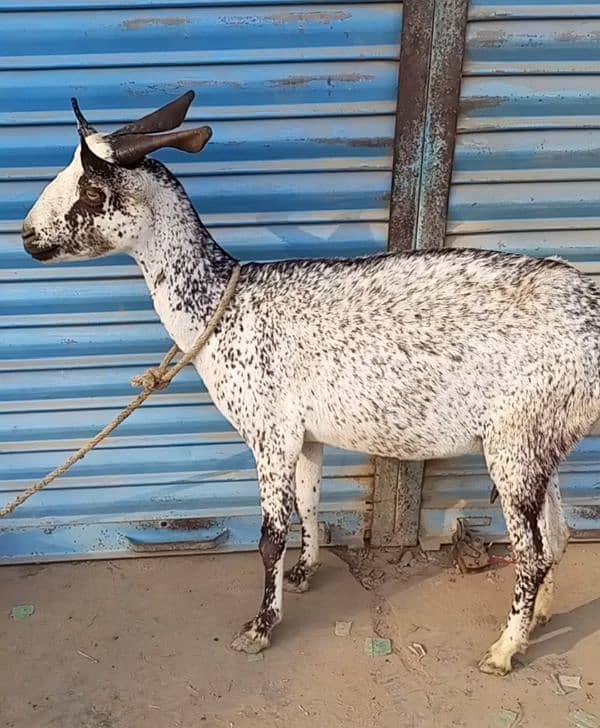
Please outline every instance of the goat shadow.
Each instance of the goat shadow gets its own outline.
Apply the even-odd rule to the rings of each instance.
[[[580,641],[600,631],[600,598],[596,598],[569,611],[554,614],[548,624],[542,628],[536,630],[532,635],[532,640],[551,634],[559,629],[569,627],[569,631],[552,637],[545,641],[538,644],[530,644],[527,653],[527,663],[548,655],[565,654],[574,648]]]

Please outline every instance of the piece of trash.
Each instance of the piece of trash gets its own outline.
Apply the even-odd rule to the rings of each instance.
[[[581,689],[581,676],[577,675],[570,675],[558,674],[557,679],[559,684],[565,693],[566,694],[575,690]]]
[[[371,657],[386,656],[392,654],[392,644],[390,639],[386,638],[366,638],[365,643],[365,654]]]
[[[26,619],[30,617],[34,614],[35,610],[34,605],[18,605],[11,608],[11,617],[15,620],[22,620]]]
[[[600,728],[600,720],[597,716],[580,709],[568,713],[568,721],[576,728]]]
[[[152,704],[148,704],[148,708],[156,710],[161,710],[160,706]]]
[[[262,661],[264,660],[264,656],[262,652],[258,652],[260,653],[252,654],[248,654],[247,657],[247,662],[257,662]]]
[[[411,652],[420,659],[427,655],[426,648],[420,643],[416,642],[412,642],[408,647]]]
[[[542,643],[559,635],[567,633],[573,630],[573,626],[567,626],[560,628],[556,629],[551,632],[547,633],[529,641],[529,645],[533,645]]]
[[[552,673],[550,677],[554,683],[557,689],[554,692],[555,694],[563,696],[567,694],[565,690],[562,687],[558,679],[558,678],[557,674]]]
[[[519,723],[522,717],[522,712],[519,708],[518,712],[510,709],[502,708],[498,714],[498,723],[497,721],[498,728],[515,728]]]
[[[200,693],[198,689],[193,685],[190,683],[187,684],[188,689],[196,695],[199,695]]]
[[[77,650],[78,654],[92,662],[96,663],[100,663],[98,659],[81,650]]]
[[[299,704],[298,706],[300,710],[304,713],[305,716],[310,716],[310,714],[309,712],[303,705]]]
[[[405,568],[411,566],[414,560],[414,556],[413,552],[409,549],[410,550],[405,551],[400,558],[399,563],[400,567]]]
[[[342,637],[346,637],[350,635],[352,627],[352,621],[336,621],[335,626],[334,632],[336,636]]]

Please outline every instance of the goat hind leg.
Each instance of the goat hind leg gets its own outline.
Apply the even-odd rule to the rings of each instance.
[[[306,592],[309,588],[311,578],[320,566],[319,556],[318,512],[323,454],[323,445],[319,443],[304,443],[296,468],[296,509],[301,522],[302,532],[301,552],[296,564],[284,573],[284,590],[299,593]]]
[[[546,624],[551,618],[551,611],[554,589],[554,576],[555,570],[565,551],[569,536],[569,531],[561,501],[558,478],[558,473],[554,472],[549,478],[546,496],[539,523],[545,550],[553,557],[553,567],[548,572],[538,592],[534,607],[534,615],[531,630],[538,626]]]
[[[548,477],[542,465],[534,461],[527,463],[522,460],[523,449],[508,450],[496,455],[492,461],[488,458],[490,473],[499,492],[510,536],[515,562],[515,587],[511,611],[501,635],[480,660],[479,667],[483,673],[505,675],[512,670],[512,657],[519,652],[525,652],[533,622],[534,608],[538,593],[552,566],[553,558],[546,549],[540,527]]]

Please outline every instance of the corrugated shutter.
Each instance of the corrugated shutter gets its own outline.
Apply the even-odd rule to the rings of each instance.
[[[68,99],[77,95],[86,114],[100,129],[138,117],[191,87],[198,94],[189,121],[212,124],[215,134],[207,150],[196,159],[165,151],[161,156],[181,178],[203,218],[221,243],[244,260],[370,253],[385,248],[402,8],[397,2],[327,4],[220,2],[11,1],[0,0],[0,391],[0,501],[4,503],[55,466],[117,413],[131,398],[130,376],[159,361],[171,344],[153,312],[146,288],[130,259],[113,258],[89,264],[42,267],[24,254],[18,234],[21,220],[46,182],[70,160],[77,137]],[[0,559],[8,562],[127,554],[136,540],[167,541],[208,539],[222,549],[255,548],[260,524],[257,483],[251,454],[210,402],[194,372],[189,369],[164,393],[155,395],[109,441],[61,479],[0,523]],[[324,541],[345,542],[361,539],[373,469],[366,457],[329,449],[326,456],[322,514]]]
[[[591,275],[600,274],[600,2],[471,0],[449,213],[447,242],[448,246],[486,248],[543,256],[560,255]],[[481,457],[429,462],[426,467],[421,524],[421,541],[431,546],[450,541],[458,517],[480,517],[480,531],[493,539],[505,538],[505,525],[498,507],[488,504],[491,486]],[[600,537],[600,431],[597,427],[561,468],[561,486],[573,535],[580,538]]]

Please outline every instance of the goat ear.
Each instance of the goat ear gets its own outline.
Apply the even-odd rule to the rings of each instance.
[[[111,163],[96,155],[89,147],[84,134],[80,132],[80,143],[81,161],[85,172],[105,177],[110,175],[112,168]]]
[[[213,132],[209,126],[155,135],[145,134],[130,134],[111,136],[110,140],[116,162],[125,167],[134,167],[142,161],[147,154],[162,148],[169,147],[190,153],[196,153],[202,150],[211,138]]]
[[[147,115],[136,121],[126,125],[117,130],[113,135],[138,134],[164,132],[174,129],[182,124],[189,108],[195,96],[194,92],[190,90],[185,94],[155,111]]]
[[[73,110],[78,122],[78,127],[80,135],[84,137],[96,133],[96,129],[89,124],[82,113],[77,100],[75,97],[71,97],[71,102]]]

